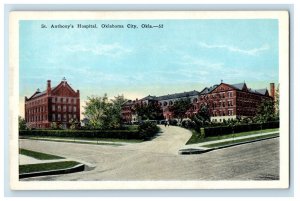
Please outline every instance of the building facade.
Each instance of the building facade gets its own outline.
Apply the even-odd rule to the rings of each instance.
[[[51,128],[51,123],[55,122],[59,127],[60,125],[64,128],[68,128],[70,125],[70,120],[80,121],[80,94],[79,90],[74,91],[64,78],[56,87],[51,87],[51,80],[47,80],[47,86],[46,90],[41,93],[39,89],[29,98],[25,97],[25,119],[27,127],[32,128]]]
[[[186,117],[190,117],[198,112],[201,107],[206,106],[209,111],[211,121],[217,122],[221,122],[225,120],[255,116],[259,105],[265,100],[274,100],[275,92],[274,82],[270,84],[270,92],[266,89],[258,89],[254,90],[247,87],[246,83],[232,84],[232,85],[221,82],[221,83],[210,87],[206,87],[201,91],[193,91],[180,93],[170,94],[162,96],[148,96],[139,100],[131,101],[131,100],[124,104],[122,111],[122,115],[124,122],[130,122],[138,120],[134,109],[136,104],[146,104],[150,101],[154,101],[158,103],[162,109],[164,118],[168,120],[175,117],[169,109],[174,103],[176,101],[183,98],[188,98],[193,106],[190,110],[186,112]]]

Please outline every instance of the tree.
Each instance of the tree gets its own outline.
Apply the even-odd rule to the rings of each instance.
[[[193,106],[190,100],[191,99],[185,98],[184,99],[180,99],[175,101],[173,105],[169,107],[169,109],[173,114],[175,118],[179,118],[181,123],[182,121],[182,119],[186,116],[186,112]]]
[[[92,96],[94,97],[88,97],[86,102],[86,106],[84,107],[85,111],[83,114],[84,114],[87,119],[89,119],[89,127],[90,127],[94,129],[101,129],[106,127],[108,108],[110,107],[110,103],[109,105],[107,94],[103,94],[105,95],[102,97]]]
[[[263,100],[260,106],[258,107],[257,114],[255,117],[256,122],[263,123],[274,120],[275,118],[275,114],[274,101],[272,100]]]
[[[163,112],[161,108],[157,103],[153,102],[149,102],[148,104],[137,104],[135,108],[135,110],[137,114],[140,118],[142,120],[160,120],[164,119],[163,114]]]
[[[20,116],[18,116],[19,130],[26,130],[27,128],[25,119]]]
[[[89,120],[88,125],[88,127],[95,129],[115,129],[120,127],[122,122],[121,113],[122,106],[126,101],[123,96],[118,96],[114,98],[115,99],[109,101],[107,95],[105,93],[103,97],[92,96],[94,97],[88,97],[87,102],[86,100],[85,112],[83,113],[88,120]]]
[[[208,105],[203,105],[199,108],[201,109],[192,117],[192,121],[194,121],[198,128],[197,129],[202,127],[210,122],[210,115],[209,110],[207,106]]]

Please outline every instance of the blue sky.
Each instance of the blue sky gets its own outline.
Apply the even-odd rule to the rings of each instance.
[[[252,88],[268,88],[270,82],[278,83],[278,21],[270,19],[264,20],[147,20],[139,21],[135,20],[111,21],[20,21],[20,102],[27,96],[31,96],[37,88],[45,90],[47,79],[52,80],[52,85],[58,84],[64,75],[73,88],[81,90],[81,100],[85,100],[87,96],[107,94],[111,97],[121,94],[128,98],[141,98],[147,95],[161,95],[192,90],[201,90],[206,86],[218,84],[222,81],[231,84],[245,82]],[[139,25],[144,23],[165,25],[163,29],[126,29],[100,29],[101,24],[122,24],[125,28],[128,23]],[[99,29],[50,29],[51,24],[71,24],[75,26],[79,23],[84,24],[97,24]],[[40,24],[46,24],[48,29],[42,29]]]

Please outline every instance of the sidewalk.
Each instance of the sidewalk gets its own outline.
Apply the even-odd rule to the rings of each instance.
[[[194,144],[192,144],[186,145],[179,150],[182,150],[194,149],[197,150],[203,150],[205,152],[206,150],[210,150],[213,148],[204,147],[204,146],[212,144],[220,143],[225,142],[231,142],[237,140],[246,139],[256,137],[263,136],[267,136],[267,135],[279,133],[279,131],[272,131],[274,132],[269,132],[260,134],[256,134],[244,136],[238,137],[234,137],[226,139],[211,141],[205,142]]]

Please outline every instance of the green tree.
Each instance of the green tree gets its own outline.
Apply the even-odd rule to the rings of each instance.
[[[191,99],[186,98],[181,99],[177,100],[176,100],[173,105],[169,107],[169,109],[173,114],[175,118],[179,118],[181,123],[182,121],[182,119],[186,116],[186,112],[193,106],[190,100]]]
[[[205,125],[209,124],[210,120],[210,115],[208,107],[206,105],[202,105],[197,113],[198,114],[196,114],[192,117],[192,121],[194,121],[197,126],[197,130],[204,126]]]
[[[102,97],[92,96],[94,97],[88,97],[87,102],[86,100],[85,112],[83,113],[88,120],[89,120],[88,127],[95,129],[115,129],[120,127],[122,122],[121,113],[122,106],[126,101],[123,96],[118,96],[114,98],[115,99],[109,101],[107,94],[103,94],[105,95]]]
[[[18,116],[19,130],[26,130],[27,128],[25,119],[20,116]]]
[[[163,112],[161,108],[158,104],[159,103],[154,102],[150,102],[147,104],[137,104],[135,108],[135,110],[137,114],[141,120],[160,120],[164,119],[163,114]]]
[[[76,119],[73,118],[69,120],[70,128],[71,129],[73,130],[77,128],[79,123],[78,122]]]
[[[86,102],[86,106],[84,108],[85,112],[83,113],[85,116],[89,121],[89,127],[95,129],[104,129],[107,125],[106,126],[107,121],[107,117],[108,109],[110,106],[110,104],[108,100],[107,94],[103,94],[105,95],[102,97],[92,96],[94,97],[88,97]]]
[[[261,123],[263,123],[274,120],[275,118],[275,114],[274,101],[272,100],[264,100],[258,108],[257,113],[257,115],[255,117],[256,122]]]

